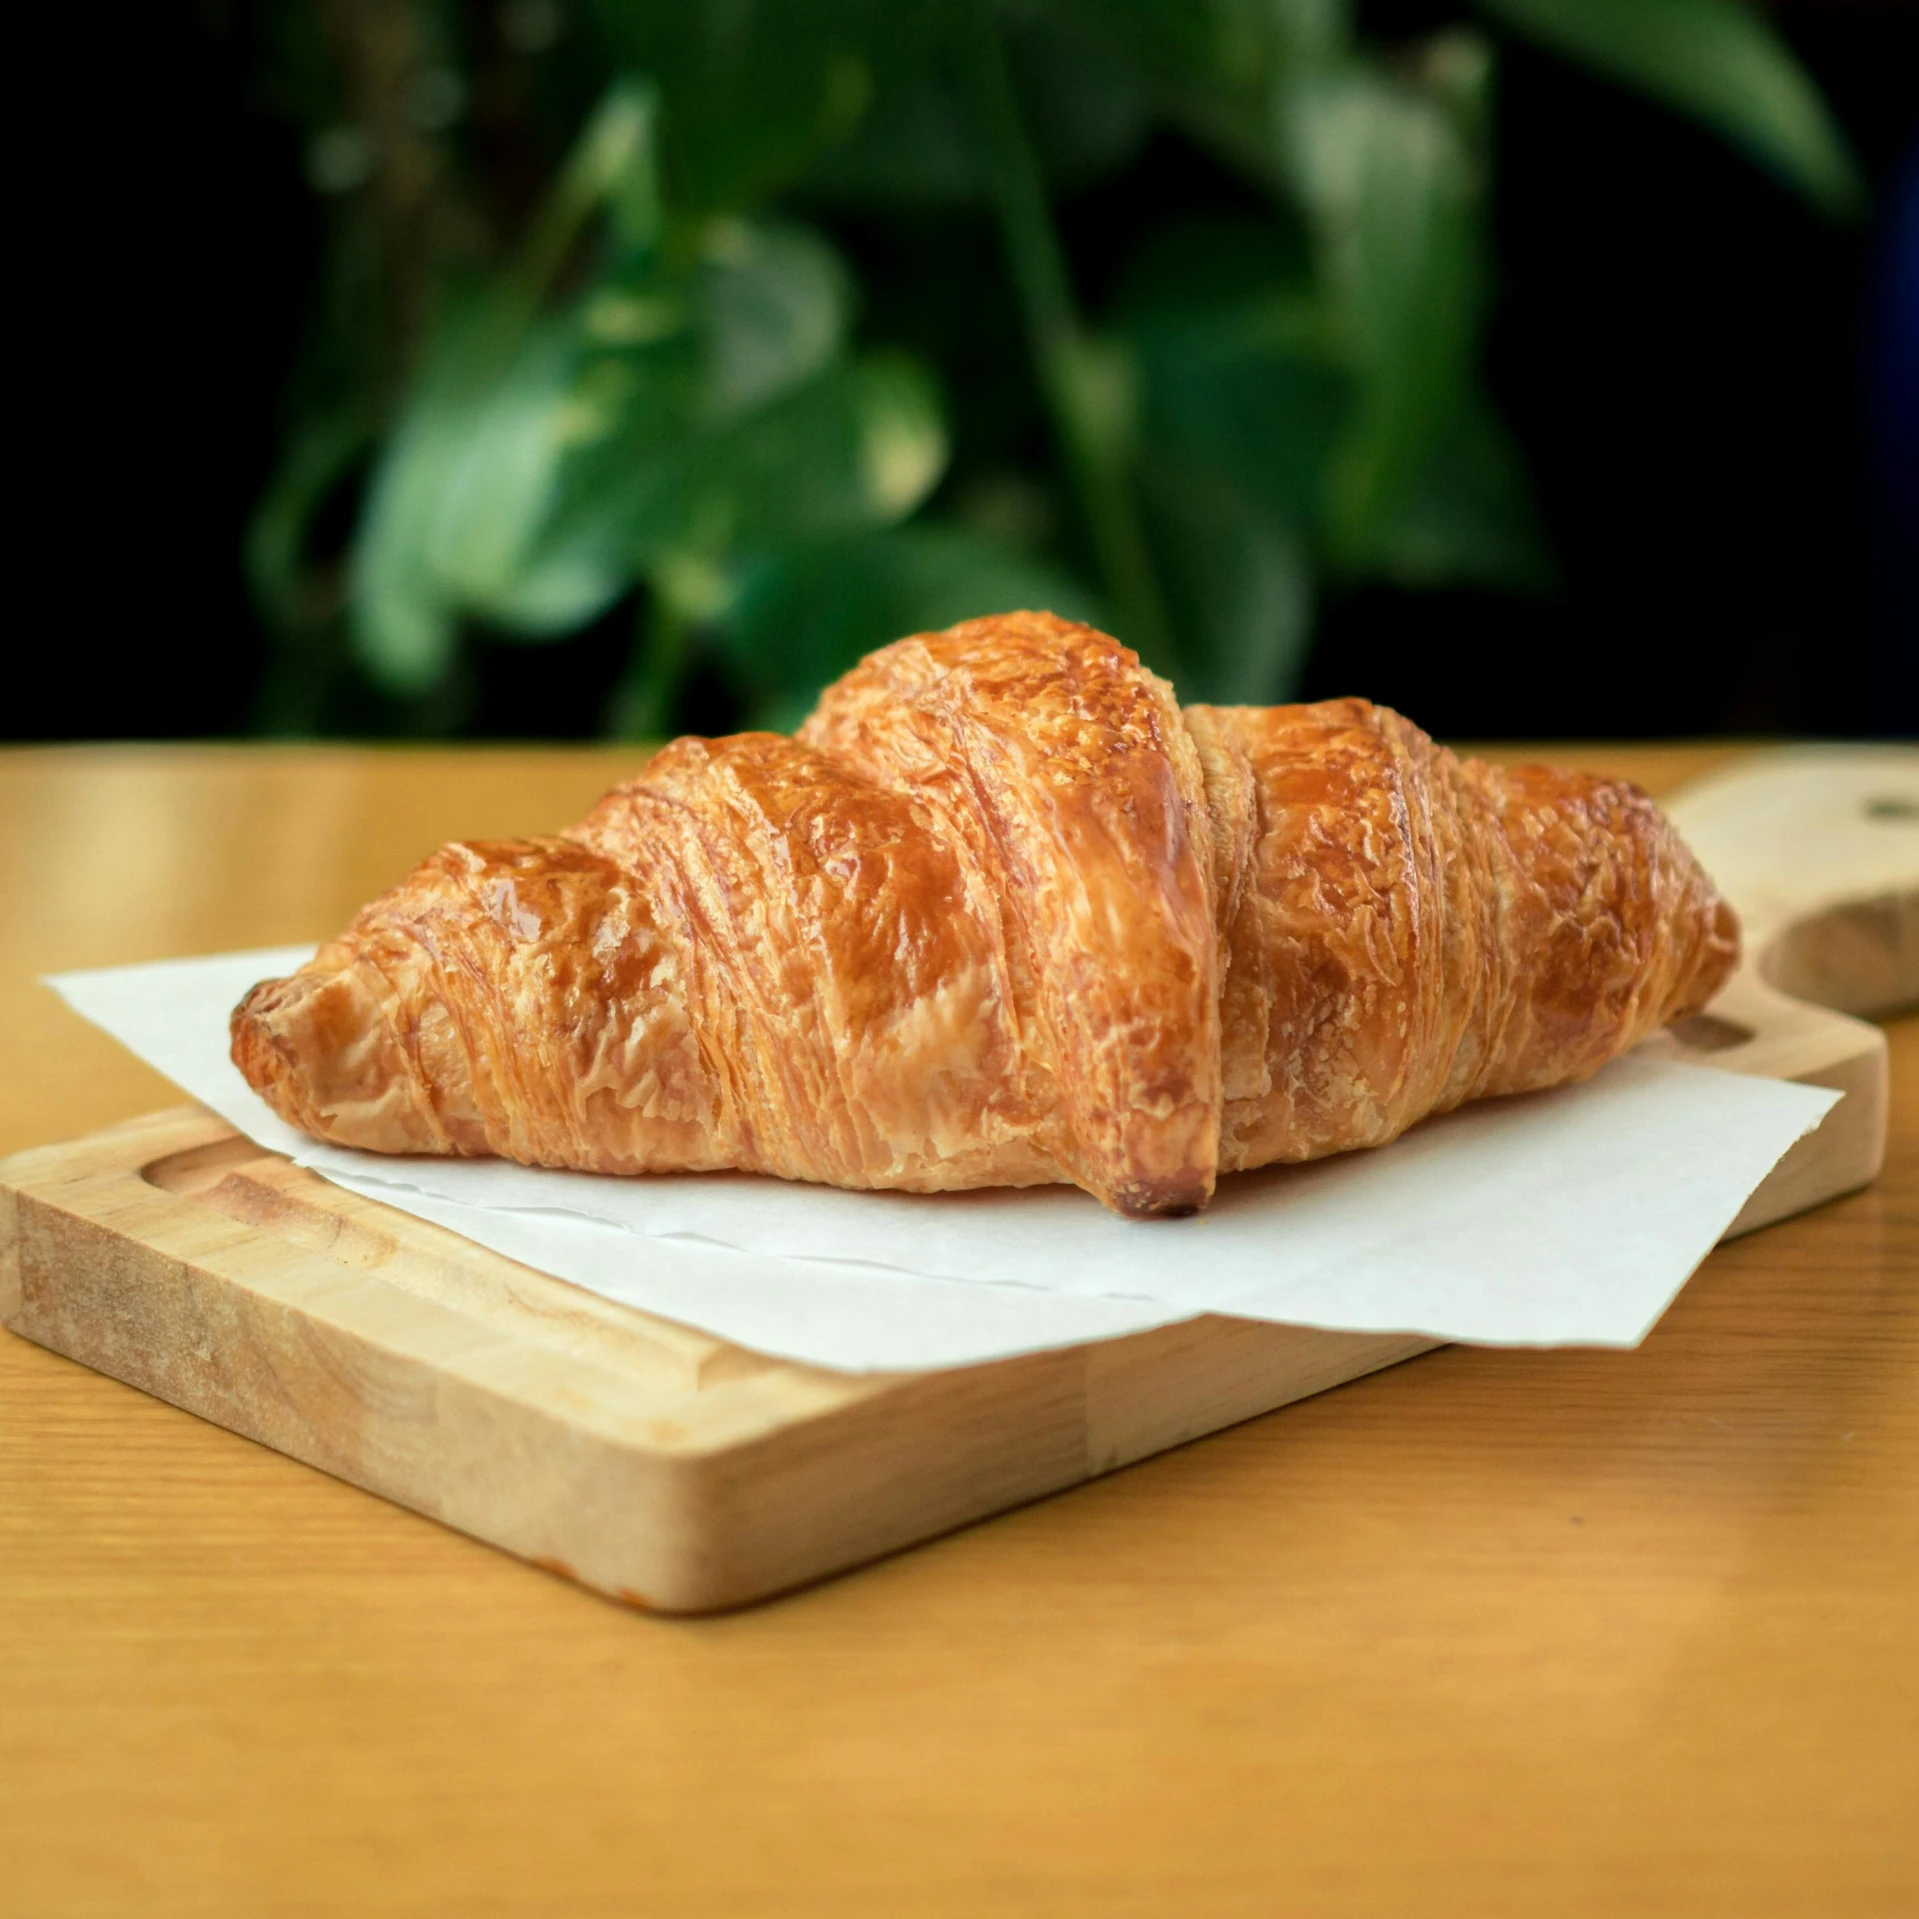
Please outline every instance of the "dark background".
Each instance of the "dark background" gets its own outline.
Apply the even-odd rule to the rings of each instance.
[[[1908,597],[1919,532],[1888,476],[1910,447],[1868,445],[1892,417],[1885,311],[1895,210],[1913,195],[1919,23],[1907,6],[1799,6],[1777,16],[1853,143],[1875,191],[1868,224],[1832,225],[1693,124],[1519,44],[1504,47],[1498,97],[1497,298],[1491,340],[1491,383],[1526,453],[1563,581],[1549,598],[1362,588],[1327,603],[1306,674],[1305,698],[1362,691],[1455,738],[1811,734],[1883,736],[1919,733],[1919,642]],[[235,41],[186,7],[131,9],[93,46],[74,22],[49,69],[83,88],[40,157],[76,195],[32,276],[45,352],[24,399],[48,421],[25,529],[19,663],[0,738],[238,736],[254,725],[265,646],[238,563],[243,525],[273,462],[321,241],[297,132],[265,112],[233,65]],[[622,626],[541,650],[481,649],[470,736],[575,738],[592,732],[626,644]],[[1126,175],[1061,209],[1075,271],[1095,284],[1145,205],[1202,204],[1244,191],[1192,149],[1158,135]],[[1367,8],[1366,25],[1387,38],[1443,25],[1451,9],[1407,4]],[[821,222],[854,260],[874,238],[829,217]],[[701,721],[727,723],[723,691]]]

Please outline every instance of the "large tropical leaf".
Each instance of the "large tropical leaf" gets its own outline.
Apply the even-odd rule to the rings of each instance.
[[[630,544],[618,522],[572,510],[579,490],[578,444],[602,442],[614,418],[627,427],[641,414],[673,434],[690,408],[697,375],[682,341],[651,342],[651,365],[629,352],[616,401],[608,397],[605,361],[595,361],[577,308],[536,320],[503,352],[514,323],[496,300],[478,302],[451,319],[385,453],[366,505],[354,555],[353,632],[357,650],[378,679],[398,691],[419,691],[446,673],[456,649],[460,619],[471,615],[533,638],[571,631],[612,604],[631,580]]]
[[[1346,569],[1364,571],[1404,492],[1472,379],[1484,274],[1483,179],[1457,99],[1364,66],[1314,77],[1289,92],[1284,125],[1301,191],[1318,233],[1321,282],[1331,324],[1357,382],[1356,402],[1325,474],[1324,512],[1330,552]]]
[[[1864,191],[1858,166],[1816,86],[1786,45],[1755,9],[1739,0],[1480,0],[1484,10],[1545,46],[1628,84],[1703,122],[1737,145],[1795,189],[1832,213],[1852,213],[1863,203]]]
[[[449,670],[464,615],[533,639],[573,630],[611,606],[641,572],[711,571],[739,551],[845,535],[896,520],[917,507],[944,467],[947,443],[937,395],[924,371],[901,356],[847,359],[848,280],[834,252],[808,230],[722,218],[697,224],[692,246],[653,250],[627,220],[628,247],[570,303],[544,315],[529,306],[518,276],[456,309],[443,329],[374,481],[356,550],[354,632],[360,653],[379,678],[401,691],[427,687]]]

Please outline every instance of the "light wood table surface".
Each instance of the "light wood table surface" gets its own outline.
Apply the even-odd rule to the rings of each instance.
[[[1894,1140],[1879,1186],[1715,1253],[1638,1353],[1442,1351],[765,1608],[705,1621],[664,1621],[628,1611],[0,1333],[0,1913],[59,1914],[1063,1914],[1886,1915],[1919,1912],[1919,1019],[1893,1024]],[[634,762],[615,753],[99,748],[0,753],[0,1152],[75,1135],[178,1097],[32,982],[41,971],[324,936],[440,838],[552,829]],[[1724,753],[1584,748],[1567,756],[1667,788]]]

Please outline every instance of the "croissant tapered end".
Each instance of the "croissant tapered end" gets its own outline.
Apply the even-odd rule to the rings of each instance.
[[[325,969],[318,962],[291,977],[261,982],[248,993],[230,1017],[231,1055],[244,1077],[281,1119],[318,1139],[383,1153],[447,1154],[455,1148],[409,1062],[388,1014],[391,992],[373,969],[351,964]]]
[[[1741,956],[1738,919],[1655,802],[1631,782],[1534,766],[1495,770],[1469,761],[1463,771],[1479,791],[1510,855],[1508,893],[1529,1003],[1534,1061],[1526,1085],[1582,1076],[1666,1023],[1700,1011],[1730,978]]]

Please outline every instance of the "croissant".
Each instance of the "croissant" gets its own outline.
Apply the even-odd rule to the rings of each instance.
[[[619,1175],[732,1168],[851,1187],[925,1191],[1072,1181],[1125,1216],[1183,1214],[1205,1205],[1220,1173],[1376,1145],[1461,1102],[1579,1080],[1665,1022],[1704,1006],[1737,960],[1736,920],[1650,800],[1617,780],[1458,759],[1397,714],[1355,698],[1272,708],[1188,706],[1113,638],[1045,614],[1015,612],[880,649],[827,690],[798,734],[677,739],[560,837],[445,845],[294,975],[255,986],[232,1016],[233,1060],[278,1114],[315,1137],[385,1153],[480,1155]]]

